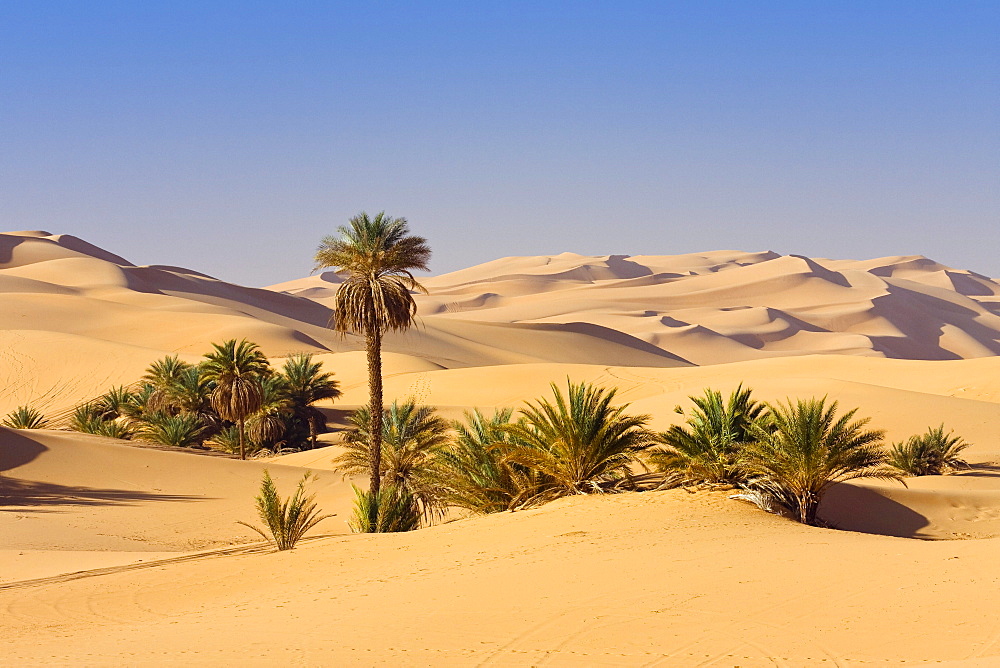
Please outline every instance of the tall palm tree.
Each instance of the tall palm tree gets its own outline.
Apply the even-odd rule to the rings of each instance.
[[[663,471],[673,472],[683,477],[685,482],[717,484],[737,484],[743,479],[737,460],[739,449],[753,438],[751,427],[765,411],[765,406],[751,398],[751,390],[740,385],[733,391],[728,400],[724,400],[721,392],[706,387],[702,396],[689,397],[695,405],[684,425],[675,425],[658,436],[663,445],[649,452],[649,461]],[[678,405],[676,412],[686,415]]]
[[[240,457],[246,459],[245,436],[245,425],[248,417],[260,410],[263,399],[262,379],[272,373],[268,361],[257,345],[244,339],[238,342],[234,338],[221,344],[213,344],[214,352],[206,354],[202,366],[204,379],[215,384],[211,397],[212,405],[222,419],[237,423]]]
[[[901,479],[901,472],[886,465],[887,454],[882,448],[883,431],[865,429],[869,419],[854,420],[857,409],[851,410],[838,417],[838,402],[827,405],[824,398],[769,405],[769,412],[765,419],[751,426],[755,437],[740,450],[740,465],[747,477],[747,486],[764,494],[767,500],[785,508],[799,521],[806,524],[816,524],[816,514],[823,496],[829,487],[836,482],[859,478]]]
[[[521,410],[522,418],[507,428],[517,445],[510,449],[508,460],[526,467],[544,476],[545,496],[555,496],[602,491],[614,486],[628,476],[629,468],[639,453],[652,445],[656,436],[645,427],[650,416],[626,414],[627,405],[611,405],[617,390],[596,387],[588,383],[575,384],[568,381],[568,392],[566,397],[553,382],[554,403],[546,399],[529,402]]]
[[[369,408],[371,445],[370,450],[370,492],[377,494],[381,479],[381,451],[383,401],[381,349],[383,335],[388,331],[406,331],[413,323],[417,307],[410,291],[425,291],[412,275],[413,270],[427,270],[431,252],[425,238],[411,235],[405,218],[392,218],[381,212],[372,218],[363,211],[338,229],[339,236],[325,236],[316,252],[314,270],[331,267],[347,276],[335,295],[333,326],[338,332],[351,332],[365,336],[369,378],[370,402]]]
[[[283,391],[297,417],[307,423],[309,430],[310,446],[315,449],[319,424],[324,420],[324,415],[312,405],[321,400],[338,398],[342,395],[338,381],[333,379],[333,374],[321,372],[322,363],[313,361],[313,355],[304,353],[290,356],[286,359],[281,371],[284,380]]]

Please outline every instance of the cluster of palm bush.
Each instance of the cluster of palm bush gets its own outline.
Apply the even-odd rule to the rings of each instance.
[[[174,354],[150,364],[140,382],[130,387],[117,387],[75,409],[70,418],[71,429],[121,439],[137,439],[165,445],[187,447],[211,445],[244,458],[262,450],[274,451],[315,447],[317,434],[326,426],[323,414],[313,405],[318,401],[341,396],[338,384],[308,353],[289,356],[280,369],[273,369],[257,346],[249,341],[230,340],[214,346],[199,364],[189,364]]]
[[[649,416],[627,414],[628,405],[614,406],[615,390],[569,382],[565,393],[553,383],[553,397],[526,402],[515,419],[513,411],[504,409],[488,417],[478,411],[466,414],[464,422],[447,423],[429,407],[416,405],[413,401],[395,402],[382,413],[380,488],[374,493],[359,490],[353,527],[358,531],[411,530],[450,506],[483,514],[523,508],[568,495],[607,492],[638,488],[633,470],[641,452],[652,446],[656,435],[645,427]],[[353,415],[354,429],[347,434],[345,452],[334,462],[343,473],[354,474],[368,473],[371,457],[370,419],[366,408]]]
[[[906,441],[894,443],[889,452],[888,463],[908,476],[941,475],[959,468],[967,468],[968,464],[960,457],[960,453],[970,445],[960,437],[954,435],[952,430],[945,432],[945,426],[943,424],[935,428],[929,427],[925,433],[909,437]]]
[[[900,480],[907,475],[942,474],[965,464],[958,454],[969,445],[940,426],[885,449],[882,431],[867,429],[868,419],[856,419],[857,408],[840,414],[837,402],[828,403],[825,397],[766,405],[753,399],[750,390],[740,386],[725,401],[720,392],[707,388],[702,396],[691,397],[694,407],[688,415],[679,406],[676,410],[686,417],[683,425],[676,425],[658,436],[661,444],[649,452],[648,461],[661,472],[674,475],[679,484],[738,487],[744,491],[737,497],[750,500],[769,510],[786,514],[806,524],[818,524],[817,512],[822,497],[832,484],[858,478]]]

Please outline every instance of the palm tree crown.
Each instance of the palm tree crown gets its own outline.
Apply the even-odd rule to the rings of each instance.
[[[311,354],[298,354],[287,357],[281,371],[283,379],[283,392],[297,417],[308,424],[311,447],[315,447],[318,427],[324,420],[323,414],[312,404],[325,399],[336,399],[342,395],[338,382],[333,378],[333,374],[322,372],[322,362],[314,362]]]
[[[271,370],[267,360],[256,344],[243,340],[238,342],[233,339],[220,344],[213,344],[214,352],[206,354],[202,366],[204,379],[215,384],[211,397],[212,405],[222,419],[235,422],[239,431],[241,459],[245,459],[245,420],[261,408],[263,397],[262,379],[270,375]]]

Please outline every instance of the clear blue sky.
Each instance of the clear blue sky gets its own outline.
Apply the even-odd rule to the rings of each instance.
[[[178,264],[254,286],[305,276],[318,241],[362,208],[405,217],[434,247],[433,271],[438,273],[507,255],[578,253],[668,254],[727,248],[850,258],[922,253],[953,265],[1000,277],[1000,2],[811,2],[281,2],[0,1],[0,227],[76,234],[141,264]]]

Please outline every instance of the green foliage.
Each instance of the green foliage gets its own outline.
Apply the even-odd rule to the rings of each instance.
[[[663,445],[649,452],[649,462],[661,471],[678,474],[684,483],[739,484],[743,477],[737,461],[742,446],[753,439],[752,427],[765,411],[765,407],[751,397],[751,390],[741,385],[724,401],[721,392],[706,387],[703,395],[689,397],[695,405],[684,425],[675,425],[658,436]],[[686,415],[679,406],[677,412]]]
[[[16,429],[42,429],[47,425],[48,421],[40,411],[30,406],[22,405],[11,412],[3,419],[2,425]]]
[[[945,427],[942,423],[938,428],[928,428],[924,434],[912,436],[904,442],[894,443],[888,454],[888,463],[909,476],[942,475],[960,467],[968,467],[967,463],[960,457],[960,453],[970,445],[958,436],[953,436],[953,429],[945,433]]]
[[[261,406],[247,421],[248,434],[253,442],[263,447],[271,448],[284,442],[289,419],[293,416],[292,407],[284,392],[284,379],[278,375],[261,378]]]
[[[91,404],[93,411],[100,419],[106,421],[113,420],[126,415],[128,411],[128,407],[135,401],[135,393],[129,389],[123,386],[119,386],[113,388],[93,401]]]
[[[172,415],[165,413],[154,413],[147,416],[138,433],[143,440],[176,447],[189,447],[200,443],[202,434],[205,428],[196,414],[186,413]]]
[[[239,433],[241,459],[246,459],[245,426],[246,419],[261,409],[263,400],[263,379],[272,373],[267,360],[257,345],[246,340],[238,341],[233,339],[220,344],[213,344],[214,352],[206,354],[201,366],[204,379],[214,385],[211,397],[211,405],[222,419],[235,422]]]
[[[322,362],[314,362],[312,354],[298,354],[287,357],[280,372],[283,382],[283,390],[292,414],[292,422],[304,424],[307,430],[310,447],[316,447],[316,438],[321,428],[325,430],[325,419],[323,413],[312,405],[318,401],[339,398],[342,393],[332,374],[322,372]],[[293,424],[289,424],[287,429],[291,441],[295,441],[296,431]],[[294,447],[301,444],[293,442]]]
[[[404,532],[418,529],[420,525],[421,512],[416,500],[404,488],[391,484],[387,484],[380,487],[379,491],[374,493],[355,488],[356,497],[354,515],[350,524],[352,530],[358,533],[381,533]]]
[[[383,483],[397,486],[416,498],[421,507],[428,511],[436,505],[437,494],[432,480],[436,457],[448,441],[449,423],[436,415],[434,410],[427,406],[418,406],[412,398],[402,403],[395,402],[385,411],[383,417],[381,470]],[[348,475],[369,474],[371,457],[370,413],[367,408],[360,408],[349,419],[355,427],[346,434],[344,452],[333,461],[337,469]]]
[[[134,433],[133,427],[125,422],[118,420],[107,420],[101,422],[93,433],[110,438],[125,440],[131,439]]]
[[[133,429],[125,420],[112,418],[106,420],[103,416],[108,414],[107,404],[100,405],[100,399],[98,403],[87,403],[76,407],[70,418],[70,428],[76,431],[118,439],[127,440],[133,435]]]
[[[320,515],[312,494],[306,495],[304,487],[312,474],[307,472],[299,482],[295,492],[289,499],[282,500],[277,491],[276,487],[267,470],[265,469],[259,494],[255,499],[257,512],[267,531],[244,522],[238,522],[260,534],[264,538],[274,544],[278,550],[292,550],[298,541],[312,528],[321,521],[333,515]]]
[[[771,405],[765,419],[752,425],[754,438],[741,448],[740,465],[747,479],[746,487],[766,497],[768,503],[782,507],[797,520],[806,524],[817,524],[816,513],[825,491],[836,482],[865,477],[885,479],[900,479],[900,473],[886,465],[886,452],[881,448],[883,432],[865,430],[868,419],[853,420],[857,408],[837,417],[838,402],[826,405],[826,398],[814,399]]]
[[[458,436],[451,446],[439,451],[435,467],[436,479],[434,486],[442,503],[479,513],[492,513],[519,508],[538,495],[541,490],[537,475],[527,468],[507,460],[507,455],[512,445],[509,429],[513,411],[509,409],[501,409],[488,419],[478,409],[473,412],[465,412],[465,421],[452,424]]]
[[[628,483],[630,468],[638,454],[652,445],[655,435],[645,427],[650,416],[626,414],[627,405],[617,406],[611,404],[617,390],[596,387],[587,383],[574,384],[568,380],[568,393],[565,397],[555,383],[551,384],[555,402],[544,399],[526,403],[520,420],[506,428],[513,441],[505,460],[524,467],[538,474],[541,489],[536,501],[570,494],[609,491]]]

